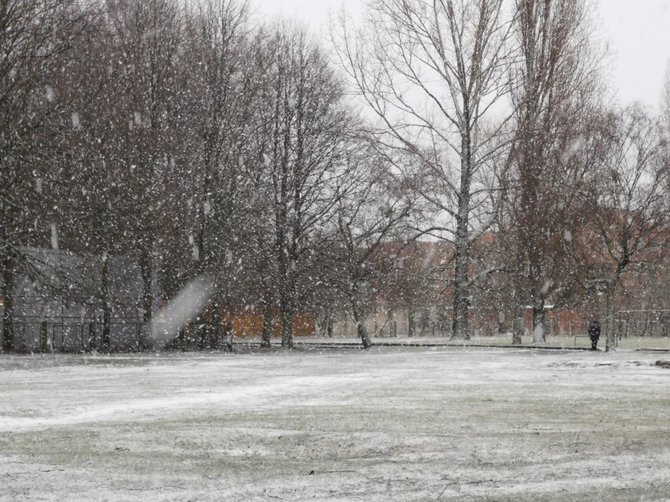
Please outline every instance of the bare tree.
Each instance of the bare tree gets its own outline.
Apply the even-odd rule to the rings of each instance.
[[[193,133],[189,147],[192,153],[191,161],[182,168],[182,175],[190,178],[187,191],[193,223],[187,229],[194,274],[207,274],[214,282],[213,298],[211,308],[215,318],[219,316],[226,298],[231,302],[239,303],[244,296],[240,288],[246,281],[237,279],[249,272],[248,254],[243,243],[252,238],[253,230],[244,224],[251,215],[248,201],[253,197],[249,190],[253,189],[253,173],[257,171],[257,153],[251,140],[259,130],[258,102],[264,77],[262,37],[249,24],[248,3],[228,0],[212,0],[199,4],[188,20],[183,64],[190,69],[183,83],[188,90],[182,117],[186,117]]]
[[[3,343],[5,350],[12,350],[14,346],[13,322],[15,277],[19,273],[35,277],[40,274],[28,255],[21,250],[23,246],[50,243],[52,213],[59,211],[57,204],[46,205],[46,199],[53,194],[52,185],[59,182],[57,169],[50,169],[62,155],[56,136],[59,128],[54,118],[64,104],[49,81],[62,63],[62,57],[70,51],[72,42],[87,25],[88,15],[75,0],[8,0],[0,3],[0,212],[3,216],[0,225],[0,257],[3,277],[1,294],[4,298]]]
[[[143,285],[142,297],[140,302],[145,324],[151,322],[157,257],[156,242],[159,236],[158,219],[168,199],[162,195],[161,183],[162,175],[174,162],[174,154],[177,145],[171,143],[168,126],[174,110],[175,79],[178,73],[177,61],[183,35],[181,10],[173,0],[107,0],[107,14],[119,50],[117,64],[121,70],[117,75],[117,82],[124,91],[117,104],[119,112],[124,114],[127,126],[118,139],[124,141],[125,163],[127,168],[133,175],[133,180],[128,186],[131,219],[126,222],[135,238]]]
[[[193,238],[194,256],[199,273],[213,270],[216,262],[221,263],[226,253],[226,242],[222,242],[218,235],[231,233],[230,221],[237,212],[234,205],[238,197],[240,176],[244,163],[244,144],[253,125],[251,104],[261,79],[253,67],[253,55],[248,48],[247,5],[227,0],[212,0],[201,5],[189,25],[187,63],[190,69],[191,94],[188,104],[197,133],[195,140],[195,169],[191,168],[197,190],[195,196],[196,226]]]
[[[277,293],[282,327],[282,347],[293,347],[292,327],[295,314],[312,289],[305,281],[312,262],[316,257],[321,230],[333,220],[337,202],[346,181],[346,166],[344,154],[349,124],[349,113],[343,103],[342,87],[319,48],[308,40],[303,32],[281,28],[273,37],[271,48],[272,65],[268,73],[267,102],[263,120],[267,128],[264,156],[267,178],[273,240],[272,258],[275,264],[275,289]]]
[[[614,350],[616,346],[614,327],[614,296],[623,274],[632,265],[652,260],[657,256],[652,252],[668,246],[670,217],[667,208],[667,188],[670,177],[668,166],[663,157],[663,146],[659,126],[643,109],[636,105],[616,114],[611,114],[605,118],[609,132],[606,155],[592,178],[592,192],[591,223],[578,235],[580,254],[575,261],[584,265],[585,286],[593,290],[598,290],[605,295],[607,350]]]
[[[374,272],[373,264],[381,246],[395,236],[399,227],[408,216],[412,201],[388,172],[388,162],[382,157],[375,154],[373,149],[355,142],[354,151],[347,161],[352,165],[349,171],[351,190],[340,198],[338,205],[338,226],[337,241],[340,245],[341,273],[334,277],[335,282],[348,300],[357,330],[364,348],[373,346],[365,324],[365,300],[369,300],[372,294],[369,290]]]
[[[510,42],[512,21],[506,14],[504,1],[436,0],[373,0],[368,3],[369,24],[354,37],[345,27],[339,53],[342,62],[363,99],[382,124],[377,137],[390,149],[399,149],[411,155],[424,176],[414,187],[424,200],[438,214],[434,224],[421,232],[453,241],[455,252],[453,280],[453,338],[469,337],[468,312],[470,297],[470,250],[473,242],[490,223],[495,204],[490,203],[496,189],[493,172],[496,159],[505,152],[509,142],[501,140],[509,116],[501,104],[508,92],[506,77],[512,50]]]
[[[533,342],[544,341],[544,320],[548,299],[565,285],[565,268],[570,242],[564,239],[578,224],[583,211],[581,193],[589,166],[580,151],[588,147],[588,118],[597,103],[598,80],[598,63],[588,33],[588,12],[584,2],[571,0],[517,0],[515,31],[520,49],[520,61],[513,68],[516,133],[512,168],[509,172],[506,210],[510,225],[508,237],[513,241],[514,312],[513,343],[521,343],[521,319],[525,305],[532,304],[533,320]]]
[[[113,69],[118,56],[111,31],[103,16],[99,14],[91,24],[91,29],[75,41],[72,52],[75,56],[64,62],[61,71],[52,78],[52,85],[65,102],[60,116],[61,124],[60,136],[68,151],[67,160],[61,167],[62,177],[67,181],[57,190],[63,213],[58,220],[61,246],[93,262],[98,262],[100,274],[92,291],[89,284],[71,284],[77,296],[96,300],[95,310],[102,309],[102,329],[98,349],[108,351],[110,346],[110,325],[115,305],[110,290],[110,258],[124,253],[133,238],[123,234],[123,223],[127,210],[124,171],[121,150],[115,134],[125,126],[125,120],[119,117],[116,107],[120,93]]]

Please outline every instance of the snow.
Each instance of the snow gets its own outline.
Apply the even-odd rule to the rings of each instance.
[[[197,314],[203,311],[210,297],[213,286],[212,280],[205,276],[201,276],[187,284],[179,293],[175,298],[170,301],[165,309],[161,311],[152,323],[151,333],[155,341],[167,342],[174,338],[178,333],[180,329],[195,318]]]
[[[561,156],[561,161],[565,163],[569,162],[571,158],[575,155],[582,149],[586,142],[586,138],[582,135],[580,135],[570,142],[566,147],[563,152]]]
[[[58,240],[58,233],[57,226],[55,223],[51,223],[50,226],[50,237],[52,249],[57,251],[59,249]]]
[[[45,96],[47,100],[50,104],[54,102],[56,97],[55,94],[53,87],[49,85],[45,85]]]
[[[78,131],[82,130],[81,129],[80,115],[76,112],[72,112],[71,117],[73,130]]]
[[[494,498],[498,500],[662,500],[670,491],[669,371],[653,366],[658,354],[639,352],[602,352],[376,348],[369,351],[281,352],[237,354],[202,354],[0,357],[0,474],[3,480],[0,500],[371,500],[453,500]]]

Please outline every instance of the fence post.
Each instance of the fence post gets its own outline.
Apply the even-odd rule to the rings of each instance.
[[[97,346],[96,334],[95,323],[92,321],[90,321],[88,327],[88,334],[89,340],[91,340],[95,348],[99,348]],[[101,349],[105,350],[105,347],[101,347]]]
[[[226,346],[228,351],[231,352],[233,351],[233,341],[234,333],[232,321],[228,321],[225,325],[225,340]]]
[[[40,326],[40,352],[45,352],[47,347],[48,335],[48,328],[47,321],[42,321],[41,325]]]
[[[136,326],[136,349],[139,353],[142,349],[142,326],[141,322],[137,319]]]
[[[83,352],[88,352],[87,342],[85,336],[84,325],[83,321],[80,325],[80,336],[82,347]]]

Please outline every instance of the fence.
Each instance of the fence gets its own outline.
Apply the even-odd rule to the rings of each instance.
[[[670,336],[670,316],[665,316],[658,319],[617,319],[615,322],[616,330],[620,337],[636,336],[645,337],[665,337]]]
[[[103,340],[104,323],[98,319],[64,318],[46,320],[40,319],[18,318],[13,323],[15,347],[18,352],[91,352],[97,350],[115,352],[134,352],[156,348],[180,349],[188,351],[210,349],[232,349],[232,332],[229,327],[195,322],[184,327],[178,336],[152,338],[148,325],[138,318],[114,318],[109,323],[109,336],[108,341]],[[160,333],[160,323],[153,328]]]

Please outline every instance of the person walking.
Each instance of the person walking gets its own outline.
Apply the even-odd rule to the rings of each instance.
[[[591,350],[597,350],[597,344],[601,333],[601,329],[600,324],[598,320],[593,320],[589,323],[588,330],[588,334],[591,341]]]

